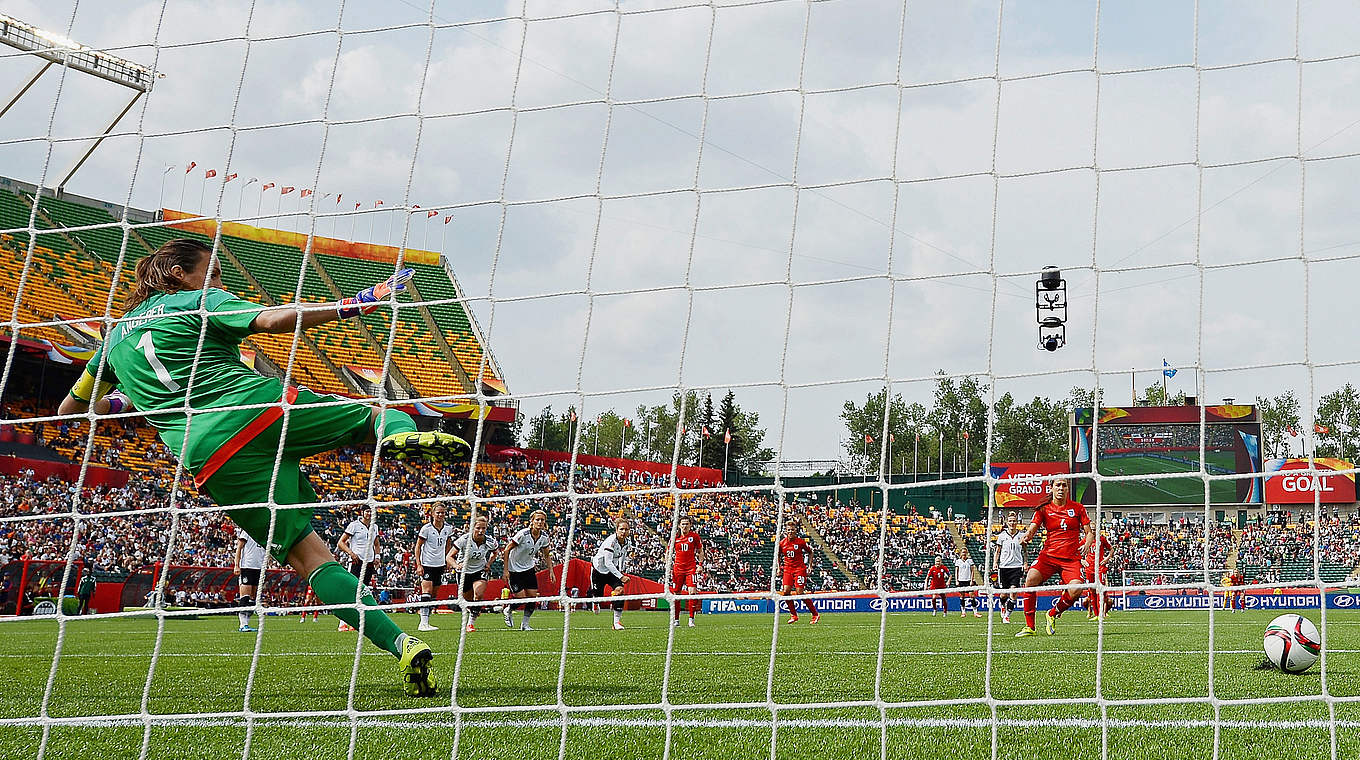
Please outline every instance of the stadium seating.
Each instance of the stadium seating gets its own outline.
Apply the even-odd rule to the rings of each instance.
[[[28,283],[19,304],[20,320],[34,322],[61,318],[102,317],[115,266],[122,260],[121,282],[129,283],[137,261],[170,239],[187,236],[211,244],[209,237],[163,223],[134,223],[125,237],[121,221],[103,207],[45,195],[37,200],[40,213],[33,224],[40,229],[89,227],[62,232],[40,233],[30,270],[43,276],[44,283]],[[463,304],[455,302],[399,309],[392,363],[422,397],[473,393],[484,353]],[[239,235],[223,235],[222,275],[225,288],[256,304],[333,301],[338,297],[316,266],[308,265],[299,291],[298,276],[305,258],[300,248]],[[307,331],[316,351],[305,340],[297,346],[293,375],[300,383],[324,393],[354,394],[354,388],[338,370],[345,365],[381,370],[391,327],[390,312],[381,311],[364,318],[374,340],[368,339],[352,324],[328,324]],[[17,282],[27,254],[33,197],[27,192],[0,191],[0,229],[12,230],[0,237],[5,253],[1,271],[8,282]],[[313,257],[344,296],[369,286],[391,274],[391,265],[320,252]],[[442,266],[413,262],[421,295],[428,300],[457,299],[456,287]],[[254,336],[250,342],[278,367],[286,367],[294,342],[290,335]],[[72,341],[58,329],[38,328],[25,331],[25,337]],[[13,288],[0,288],[0,306],[13,307],[16,294]],[[115,293],[113,313],[122,313],[126,287]],[[466,385],[447,369],[452,359],[469,381]],[[484,376],[496,379],[493,367],[486,367]]]

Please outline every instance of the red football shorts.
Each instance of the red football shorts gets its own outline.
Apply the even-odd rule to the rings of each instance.
[[[1099,583],[1103,585],[1108,585],[1108,568],[1098,568],[1098,573],[1093,568],[1087,568],[1083,574],[1083,581],[1089,583]],[[1098,574],[1098,580],[1096,579]]]
[[[807,583],[806,569],[787,569],[783,571],[782,586],[786,588],[793,588],[796,592],[800,593],[805,590]]]
[[[681,593],[687,590],[693,590],[697,588],[696,577],[697,573],[695,569],[675,569],[673,573],[671,593]]]
[[[1030,569],[1039,571],[1041,578],[1046,580],[1056,574],[1060,574],[1061,582],[1065,584],[1076,582],[1085,582],[1081,565],[1080,558],[1059,558],[1041,553],[1032,565]]]

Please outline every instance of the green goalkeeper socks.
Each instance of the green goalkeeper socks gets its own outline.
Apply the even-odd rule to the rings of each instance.
[[[376,439],[380,441],[388,436],[399,433],[417,433],[417,428],[412,417],[408,414],[400,410],[388,408],[374,413],[374,428]]]
[[[334,613],[338,618],[354,628],[362,630],[363,634],[377,646],[396,656],[401,656],[398,641],[403,632],[383,610],[370,608],[362,610],[363,623],[360,627],[360,610],[350,606],[335,608]],[[353,605],[359,588],[359,580],[337,563],[332,561],[323,564],[312,573],[309,582],[318,600],[326,605]],[[377,602],[365,588],[361,601],[364,606],[373,607]]]

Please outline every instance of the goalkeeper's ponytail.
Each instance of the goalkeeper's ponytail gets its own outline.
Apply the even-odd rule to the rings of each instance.
[[[150,255],[137,262],[135,269],[135,285],[126,302],[125,311],[129,311],[158,293],[173,293],[188,289],[182,281],[172,273],[175,266],[179,266],[185,271],[191,271],[198,267],[204,256],[211,254],[211,248],[200,241],[182,238],[168,241]]]

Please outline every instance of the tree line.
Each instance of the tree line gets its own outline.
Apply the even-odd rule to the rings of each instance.
[[[889,402],[886,388],[867,395],[863,401],[845,400],[840,416],[848,436],[842,444],[846,462],[858,472],[878,472],[881,464],[887,472],[979,472],[986,459],[989,385],[975,377],[949,378],[941,372],[936,380],[931,404],[909,403],[896,393]],[[1093,406],[1094,390],[1075,386],[1059,399],[1037,396],[1022,402],[1007,391],[992,403],[993,421],[991,461],[1068,461],[1070,414],[1074,408]],[[1360,454],[1360,392],[1348,382],[1341,388],[1321,397],[1314,415],[1315,456],[1355,460]],[[1300,403],[1292,389],[1276,396],[1256,400],[1262,428],[1262,450],[1265,457],[1289,456],[1291,439],[1304,436]],[[1160,382],[1144,388],[1136,402],[1140,406],[1183,405],[1185,393],[1168,394]]]
[[[756,412],[742,409],[731,389],[715,404],[712,393],[691,390],[674,393],[669,403],[651,406],[639,405],[630,414],[611,409],[584,418],[573,404],[557,413],[550,405],[528,420],[521,442],[526,447],[566,452],[578,441],[578,453],[647,461],[671,462],[678,451],[678,463],[722,469],[726,466],[728,472],[756,474],[775,456],[774,451],[764,445],[766,433]]]

